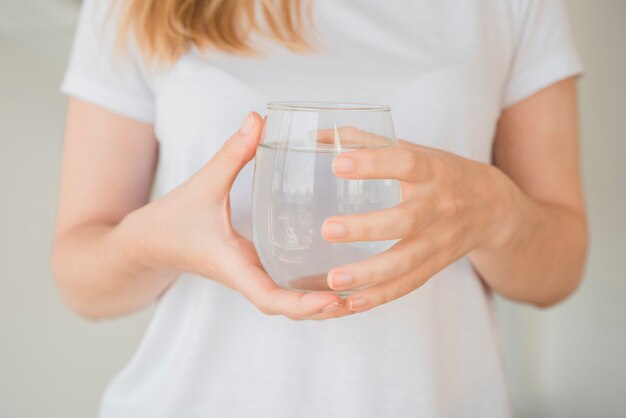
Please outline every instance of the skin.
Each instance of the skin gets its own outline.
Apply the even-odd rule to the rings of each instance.
[[[234,231],[229,220],[229,190],[240,169],[253,157],[263,124],[258,114],[250,114],[243,126],[203,168],[174,191],[152,202],[148,202],[158,151],[152,125],[137,122],[73,98],[69,103],[56,234],[51,264],[65,302],[82,315],[94,319],[127,314],[157,300],[182,271],[208,277],[242,294],[264,313],[298,319],[329,319],[367,310],[413,291],[450,263],[467,254],[489,288],[511,299],[546,307],[560,301],[573,292],[582,277],[587,242],[586,221],[579,172],[575,82],[571,78],[555,84],[504,110],[499,121],[494,146],[494,165],[475,162],[450,153],[405,142],[385,150],[357,150],[338,156],[333,165],[337,176],[348,178],[393,178],[401,181],[404,201],[395,208],[372,213],[328,218],[320,234],[330,242],[396,239],[402,240],[388,251],[358,263],[334,268],[328,275],[329,286],[335,290],[370,285],[345,300],[330,292],[300,293],[278,288],[262,269],[252,244]],[[350,277],[350,282],[339,283],[341,277]]]
[[[403,202],[394,208],[361,215],[334,217],[326,220],[321,233],[328,241],[337,242],[400,239],[399,243],[387,251],[364,261],[333,269],[327,277],[330,288],[340,290],[363,286],[371,286],[347,299],[350,310],[359,312],[396,299],[416,289],[449,264],[467,254],[482,278],[491,289],[509,298],[543,307],[555,304],[573,292],[581,279],[586,251],[586,221],[579,173],[575,87],[574,80],[570,79],[551,86],[523,102],[504,111],[499,122],[494,150],[495,166],[474,161],[440,150],[403,142],[399,146],[381,150],[358,150],[339,156],[334,163],[335,175],[345,178],[392,178],[402,181]]]
[[[67,304],[84,316],[94,319],[123,315],[138,309],[157,299],[182,271],[208,277],[243,294],[264,313],[285,315],[294,319],[329,317],[323,311],[343,304],[341,298],[331,292],[303,294],[278,288],[261,268],[252,244],[234,232],[229,219],[229,191],[239,171],[254,155],[263,123],[258,114],[250,114],[239,132],[235,133],[206,165],[187,181],[164,197],[148,203],[149,193],[154,175],[158,149],[152,126],[131,120],[74,98],[69,102],[56,235],[52,258],[52,265],[58,285]]]

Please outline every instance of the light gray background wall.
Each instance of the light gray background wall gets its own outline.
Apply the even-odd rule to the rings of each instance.
[[[57,91],[69,50],[76,14],[76,0],[0,0],[0,417],[87,417],[96,415],[99,396],[108,380],[131,356],[149,319],[149,310],[125,319],[94,323],[77,318],[60,303],[48,267],[61,148],[65,100]],[[548,312],[498,301],[505,360],[517,417],[625,417],[626,403],[626,216],[626,141],[622,132],[626,116],[626,0],[570,0],[571,18],[588,74],[581,83],[582,141],[584,173],[592,225],[592,249],[585,282],[576,296]]]

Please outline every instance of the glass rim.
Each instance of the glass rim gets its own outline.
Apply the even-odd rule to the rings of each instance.
[[[391,110],[390,106],[355,102],[336,102],[314,101],[275,101],[267,103],[267,109],[272,110],[297,111],[307,111],[311,112],[326,111],[339,111],[362,112],[390,112]]]

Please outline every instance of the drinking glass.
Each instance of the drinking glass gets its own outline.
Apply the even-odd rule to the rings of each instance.
[[[300,102],[274,102],[268,104],[268,113],[262,141],[257,150],[255,161],[252,223],[254,244],[264,268],[271,278],[281,287],[305,292],[312,291],[329,290],[326,279],[328,271],[334,267],[362,260],[384,251],[397,241],[377,241],[342,243],[333,243],[323,240],[320,229],[325,219],[334,215],[355,214],[384,209],[399,204],[402,198],[398,180],[384,179],[350,180],[337,177],[332,170],[333,160],[338,154],[361,148],[381,148],[395,146],[396,142],[390,108],[386,106],[348,103]]]

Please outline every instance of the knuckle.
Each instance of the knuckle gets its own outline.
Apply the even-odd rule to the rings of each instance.
[[[438,196],[438,209],[441,214],[447,217],[454,216],[457,212],[458,207],[456,198],[453,194],[449,192],[441,191]]]
[[[385,304],[394,300],[393,293],[393,289],[389,288],[388,288],[382,293],[381,302],[380,304]]]
[[[436,181],[441,178],[444,173],[445,167],[441,160],[436,154],[431,152],[432,153],[427,154],[427,158],[424,159],[423,163],[419,169],[419,176],[428,181]]]
[[[413,258],[414,266],[420,265],[425,259],[429,256],[430,252],[429,248],[430,244],[427,245],[421,244],[415,247],[413,251]]]
[[[407,227],[409,228],[409,232],[413,232],[419,229],[419,228],[421,224],[421,218],[412,212],[411,214],[407,216]]]
[[[274,309],[270,305],[265,302],[257,302],[256,305],[257,309],[262,313],[269,316],[273,316],[277,314]]]
[[[407,169],[409,173],[414,173],[419,169],[421,164],[421,160],[418,155],[417,152],[411,151],[406,153],[407,157],[406,166],[407,164]]]
[[[352,144],[357,142],[357,137],[358,132],[357,128],[351,125],[347,125],[342,127],[337,131],[339,135],[339,140],[345,145]]]
[[[392,299],[396,299],[411,292],[415,289],[415,286],[413,282],[407,278],[405,279],[400,281],[398,288],[397,294]]]
[[[403,271],[409,271],[415,268],[419,264],[421,260],[419,256],[419,253],[413,249],[412,250],[403,255]]]
[[[257,309],[263,314],[268,315],[270,315],[270,311],[268,310],[266,306],[262,305],[256,305]]]
[[[399,231],[402,235],[406,235],[413,231],[417,229],[419,223],[418,220],[418,216],[409,207],[405,206],[399,206],[397,209],[397,216],[400,221],[396,224],[399,226]]]
[[[241,147],[237,146],[233,138],[231,138],[225,142],[222,147],[218,155],[223,159],[229,161],[237,161],[241,160]]]
[[[413,250],[408,253],[406,257],[407,259],[407,263],[409,267],[409,270],[420,264],[422,260],[422,256],[423,252],[418,248],[414,248]]]
[[[428,161],[429,163],[430,168],[432,172],[438,174],[442,174],[444,171],[446,167],[441,157],[436,151],[432,151],[429,155]]]

